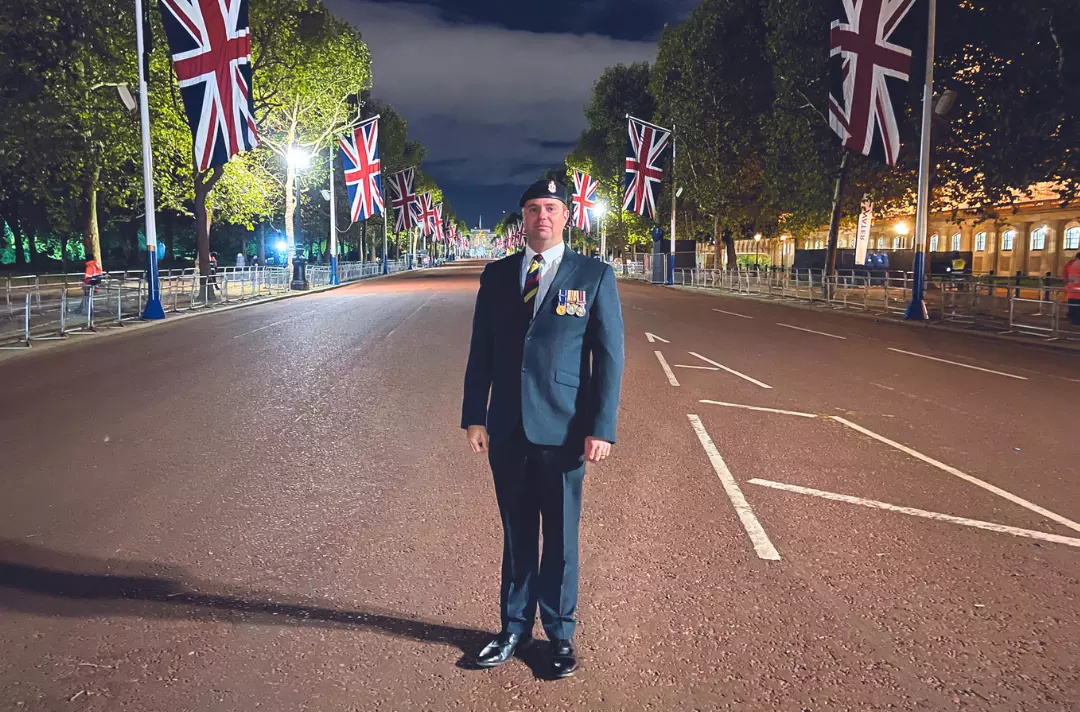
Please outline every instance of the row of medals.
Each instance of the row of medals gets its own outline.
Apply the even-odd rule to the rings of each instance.
[[[570,315],[580,317],[586,316],[586,308],[585,303],[586,299],[584,290],[561,290],[559,294],[559,303],[556,309],[556,313],[560,316]]]

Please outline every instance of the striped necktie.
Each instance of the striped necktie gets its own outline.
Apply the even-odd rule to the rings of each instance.
[[[534,313],[534,307],[540,284],[540,271],[543,260],[542,255],[536,254],[533,258],[526,275],[523,291],[523,300],[526,308],[526,312],[531,320]]]

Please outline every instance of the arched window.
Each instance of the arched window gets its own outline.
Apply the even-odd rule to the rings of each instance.
[[[935,252],[939,251],[940,241],[939,235],[935,234],[930,237],[930,244],[929,249],[931,252]]]
[[[824,242],[821,240],[817,240],[815,244],[815,249],[824,249]]]
[[[899,250],[903,248],[903,238],[898,236],[893,238],[893,249]]]
[[[1047,234],[1048,230],[1044,227],[1040,227],[1032,232],[1030,238],[1030,250],[1041,250],[1045,249]]]
[[[885,238],[880,236],[877,240],[876,245],[877,249],[884,249],[885,247]]]
[[[1071,250],[1080,249],[1080,227],[1072,227],[1065,230],[1064,245],[1064,249]]]
[[[962,237],[961,233],[956,233],[951,236],[951,251],[961,251]]]
[[[1016,231],[1012,229],[1007,229],[1002,235],[1001,249],[1004,251],[1012,251],[1016,235]]]
[[[986,249],[987,232],[980,232],[975,235],[974,246],[975,251],[980,252],[984,252]]]

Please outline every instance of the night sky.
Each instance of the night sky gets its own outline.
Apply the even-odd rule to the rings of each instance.
[[[696,0],[446,0],[391,2],[364,0],[327,0],[328,8],[360,30],[374,57],[374,97],[391,103],[409,122],[410,136],[424,142],[428,152],[423,168],[434,176],[458,214],[474,227],[482,214],[485,227],[491,227],[507,210],[515,210],[521,190],[547,169],[560,166],[585,124],[583,108],[591,96],[591,87],[604,68],[617,63],[655,60],[658,36],[665,24],[680,21],[696,4]]]

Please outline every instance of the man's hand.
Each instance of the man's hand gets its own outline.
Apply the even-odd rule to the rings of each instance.
[[[611,443],[591,436],[586,438],[585,443],[585,455],[588,462],[597,463],[602,461],[608,457],[612,447]]]
[[[467,439],[474,453],[481,453],[488,451],[489,438],[487,428],[482,425],[475,425],[467,427]]]

